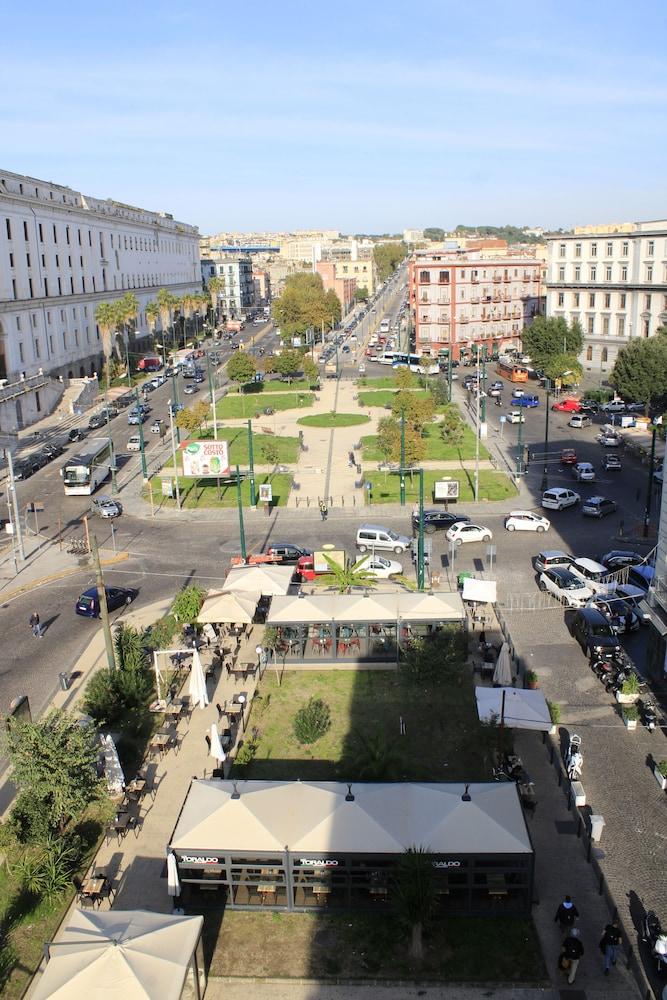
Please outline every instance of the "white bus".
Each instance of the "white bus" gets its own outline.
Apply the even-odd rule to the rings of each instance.
[[[108,438],[95,438],[87,442],[85,450],[73,456],[66,462],[61,471],[63,479],[65,495],[91,495],[100,484],[110,475],[112,456],[111,446]]]
[[[378,358],[379,363],[386,365],[393,365],[396,354],[393,350],[385,350]]]
[[[390,329],[390,320],[387,318],[383,318],[380,324],[380,333],[385,334],[389,333]]]
[[[439,365],[437,360],[429,359],[422,359],[419,355],[393,351],[394,352],[385,352],[385,356],[392,354],[392,361],[382,363],[390,363],[393,369],[408,368],[412,372],[420,374],[433,375],[439,373]]]

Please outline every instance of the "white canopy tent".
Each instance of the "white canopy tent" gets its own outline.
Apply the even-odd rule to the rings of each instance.
[[[201,1000],[205,987],[205,971],[200,944],[203,922],[202,916],[177,916],[137,911],[102,911],[73,909],[67,924],[48,948],[49,960],[31,995],[34,1000],[117,1000],[144,1000],[148,997],[159,997],[163,1000],[180,1000],[185,995]]]
[[[463,590],[462,597],[464,601],[495,604],[497,598],[497,586],[496,581],[484,580],[471,577],[465,577],[463,581]]]
[[[248,624],[252,623],[261,594],[260,592],[232,593],[224,591],[209,591],[197,618],[200,623],[227,623]]]
[[[540,690],[520,689],[509,687],[476,687],[475,691],[479,720],[485,722],[493,721],[502,722],[508,728],[516,728],[549,731],[552,725],[550,714],[544,695]]]
[[[229,572],[224,582],[223,590],[228,592],[257,593],[264,596],[287,595],[294,576],[294,568],[289,566],[273,565],[254,565],[252,566],[235,566]]]
[[[407,621],[451,622],[464,620],[465,613],[461,599],[457,592],[426,594],[396,593],[370,593],[366,595],[318,595],[273,597],[266,624],[274,625],[300,623],[304,624],[332,622],[337,624],[351,622],[364,623]]]

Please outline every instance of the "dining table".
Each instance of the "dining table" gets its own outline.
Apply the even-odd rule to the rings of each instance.
[[[99,904],[103,896],[107,881],[106,876],[94,875],[83,880],[79,893],[79,897],[85,897]]]

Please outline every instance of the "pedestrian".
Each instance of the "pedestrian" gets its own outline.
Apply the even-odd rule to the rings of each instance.
[[[31,616],[29,620],[29,624],[31,628],[33,637],[38,638],[42,638],[43,636],[42,628],[40,624],[40,618],[38,612],[34,611]]]
[[[319,504],[319,508],[321,516],[322,521],[326,521],[328,514],[328,508],[324,500],[320,500]]]
[[[618,952],[622,936],[620,928],[620,922],[618,918],[613,918],[612,923],[605,926],[602,938],[600,942],[600,948],[603,953],[604,958],[603,965],[605,975],[608,975],[611,965],[615,965],[617,960]]]
[[[580,959],[584,956],[584,946],[580,939],[578,928],[572,928],[569,933],[563,944],[559,960],[559,966],[568,977],[568,984],[573,984],[575,979]]]
[[[255,651],[257,656],[260,669],[260,674],[263,672],[267,664],[268,660],[267,652],[261,644],[257,644]]]
[[[578,911],[572,900],[570,895],[566,895],[564,899],[560,904],[556,912],[555,921],[559,923],[562,931],[566,934],[570,931],[579,915]]]
[[[628,609],[625,614],[624,619],[624,630],[627,634],[630,632],[632,624],[632,617],[633,619],[632,613],[630,609]]]
[[[479,635],[479,652],[482,653],[485,651],[487,644],[487,640],[485,630],[483,627]]]
[[[354,467],[356,463],[355,460],[355,456],[353,451],[349,451],[348,461],[349,467]]]

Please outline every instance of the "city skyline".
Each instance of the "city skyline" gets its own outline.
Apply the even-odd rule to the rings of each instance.
[[[516,2],[504,7],[502,22],[493,3],[477,4],[474,18],[451,3],[424,2],[415,17],[397,2],[382,6],[382,13],[341,0],[335,19],[315,9],[305,19],[296,3],[255,5],[251,22],[240,8],[225,11],[206,3],[191,11],[151,0],[139,9],[120,0],[113,21],[75,1],[64,16],[38,0],[35,24],[28,36],[21,12],[8,11],[3,20],[3,78],[5,94],[20,92],[20,98],[2,106],[3,168],[172,215],[203,232],[335,228],[345,232],[398,232],[407,227],[510,224],[552,228],[663,217],[666,142],[658,127],[667,103],[662,46],[667,17],[657,1],[643,4],[641,20],[616,1],[605,6],[605,21],[573,5],[544,4],[529,15]]]

